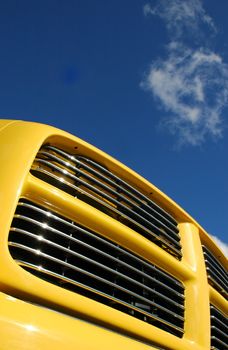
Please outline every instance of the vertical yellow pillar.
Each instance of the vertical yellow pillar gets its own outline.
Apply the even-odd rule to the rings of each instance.
[[[199,230],[195,225],[188,223],[181,223],[179,226],[180,230],[183,254],[183,263],[187,265],[192,270],[194,277],[191,279],[185,281],[186,290],[185,309],[186,311],[185,316],[185,337],[205,349],[210,349],[210,323],[209,300],[209,290],[203,254],[199,234]]]

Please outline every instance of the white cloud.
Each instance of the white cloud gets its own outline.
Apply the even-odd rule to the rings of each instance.
[[[143,12],[145,16],[147,16],[151,14],[154,14],[154,12],[150,4],[148,3],[144,5],[143,8]]]
[[[204,9],[200,0],[159,0],[156,6],[154,6],[150,3],[146,3],[143,8],[144,16],[153,15],[159,16],[162,20],[163,19],[167,27],[168,31],[172,36],[178,37],[183,36],[185,31],[193,33],[198,33],[199,25],[204,24],[214,32],[216,32],[216,28],[211,17],[207,15]]]
[[[168,53],[167,58],[153,62],[141,85],[144,88],[150,91],[156,99],[160,102],[162,107],[168,112],[164,123],[169,127],[171,132],[178,133],[180,142],[195,145],[200,144],[208,134],[213,137],[221,137],[223,132],[221,111],[228,101],[228,66],[223,62],[221,57],[213,52],[200,48],[197,50],[192,50],[178,43],[171,43],[168,49]]]
[[[205,45],[206,40],[200,40],[205,34],[203,28],[205,27],[212,29],[215,33],[216,29],[211,17],[207,15],[200,0],[159,0],[154,7],[149,2],[143,6],[144,16],[156,15],[163,19],[167,28],[171,39],[169,43],[166,47],[166,56],[153,61],[141,84],[142,87],[152,93],[160,108],[164,108],[166,115],[160,123],[172,133],[178,135],[178,143],[183,144],[200,145],[208,135],[214,139],[219,138],[223,135],[224,127],[224,121],[222,115],[223,110],[228,104],[228,65],[224,63],[222,57]],[[192,46],[189,45],[189,38],[197,34],[198,40],[192,40]],[[186,39],[186,33],[190,34],[190,37]]]
[[[214,236],[212,236],[212,237],[215,242],[220,248],[223,252],[226,257],[228,257],[228,244],[223,242],[224,241],[221,241],[218,237]]]

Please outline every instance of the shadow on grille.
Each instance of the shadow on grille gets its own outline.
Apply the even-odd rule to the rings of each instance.
[[[223,350],[227,349],[228,339],[228,324],[227,317],[221,313],[218,309],[211,305],[210,307],[211,317],[211,350]]]
[[[12,256],[23,268],[45,280],[98,301],[158,327],[180,337],[183,335],[184,312],[184,289],[182,284],[170,275],[109,240],[57,214],[26,200],[21,200],[18,205],[9,234],[9,249]]]
[[[128,226],[149,239],[162,248],[179,259],[181,258],[181,250],[179,232],[177,227],[177,223],[172,216],[136,189],[99,164],[92,160],[82,156],[74,156],[58,148],[48,145],[44,145],[39,151],[31,170],[32,174],[45,181],[82,200]]]
[[[222,265],[214,256],[209,250],[207,247],[203,246],[203,250],[206,267],[208,279],[209,283],[219,292],[220,292],[226,299],[228,295],[227,278],[227,272],[225,268]]]

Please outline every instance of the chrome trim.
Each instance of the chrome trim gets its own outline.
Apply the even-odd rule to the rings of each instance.
[[[181,258],[181,249],[179,233],[176,222],[173,217],[147,197],[99,164],[91,160],[81,156],[74,156],[53,146],[46,145],[42,147],[37,156],[31,170],[34,175],[75,196],[85,201],[103,211],[107,214],[122,222],[148,238],[179,259]]]
[[[118,189],[131,197],[135,200],[140,204],[146,205],[147,209],[152,210],[154,209],[158,211],[156,214],[161,216],[163,220],[165,217],[171,221],[166,222],[172,222],[176,227],[177,223],[176,220],[168,213],[151,200],[129,184],[122,179],[117,176],[104,167],[90,159],[80,156],[73,156],[56,147],[51,146],[47,144],[44,148],[51,150],[65,157],[69,160],[73,161],[82,166],[87,170],[106,181],[118,188]],[[81,161],[84,161],[90,164],[97,169],[103,172],[106,176],[103,175]],[[125,186],[129,191],[125,190],[123,186]],[[114,182],[107,177],[109,177],[115,181]],[[147,204],[143,202],[143,201],[149,202]],[[122,186],[118,185],[119,182]],[[140,197],[136,197],[136,195],[139,196]],[[148,205],[150,203],[151,207]]]
[[[89,171],[98,178],[108,183],[110,186],[98,181],[93,177],[81,169],[71,165],[72,164],[67,164],[67,168],[69,168],[74,171],[102,187],[106,190],[110,191],[114,195],[116,195],[116,191],[112,190],[112,186],[120,191],[117,196],[127,203],[131,205],[136,206],[136,202],[139,204],[144,204],[143,202],[138,200],[136,196],[132,195],[131,192],[125,190],[125,189],[108,178],[103,176],[99,172],[95,171],[90,167],[86,166],[75,157],[75,162],[81,166],[84,166],[87,171]],[[165,217],[158,213],[156,214],[163,220],[167,222],[165,224],[157,218],[142,208],[137,206],[137,210],[138,209],[150,218],[151,218],[158,222],[162,226],[168,230],[170,234],[174,233],[175,239],[178,232],[177,226],[176,228],[177,223],[174,225],[172,221],[168,221]],[[38,154],[44,155],[51,158],[56,161],[60,162],[61,165],[66,166],[66,162],[49,152],[45,152],[41,150]],[[125,196],[120,193],[122,192],[129,197],[136,201],[135,203],[130,200]],[[62,152],[66,156],[66,152]],[[147,204],[147,208],[151,209],[150,208]],[[168,226],[172,227],[171,230]],[[54,148],[49,146],[49,148]],[[116,179],[120,180],[117,177]],[[57,151],[57,149],[54,150]]]
[[[153,265],[141,259],[137,256],[114,243],[100,236],[92,234],[89,230],[84,229],[75,223],[69,222],[66,218],[62,219],[61,217],[54,214],[45,208],[46,209],[42,209],[35,205],[20,201],[18,204],[18,207],[22,206],[32,210],[38,213],[43,214],[47,216],[47,218],[51,217],[52,218],[60,223],[62,223],[68,227],[73,229],[77,228],[77,231],[79,231],[86,235],[91,236],[98,241],[110,248],[113,248],[119,252],[126,255],[130,258],[135,260],[137,262],[150,269],[151,269],[151,273],[155,272],[164,277],[178,287],[183,287],[182,283],[177,280],[170,275],[167,274]],[[166,288],[169,289],[169,292],[175,292],[176,296],[184,299],[183,295],[179,293],[176,293],[176,290],[172,289],[168,286],[166,284],[162,283],[158,280],[153,279],[152,277],[147,275],[153,282],[157,283]],[[72,240],[79,241],[74,238],[67,235],[66,236]],[[127,266],[136,271],[131,265]],[[17,217],[16,213],[13,217]],[[142,272],[137,270],[138,272],[142,274]]]
[[[159,293],[153,290],[147,286],[119,272],[97,262],[82,255],[64,247],[44,238],[43,237],[42,242],[52,246],[65,252],[69,255],[73,255],[80,258],[109,272],[115,274],[118,278],[120,277],[138,286],[143,288],[148,291],[160,297],[166,301],[182,309],[183,311],[184,307],[176,303]],[[116,288],[128,293],[142,300],[147,302],[152,305],[159,308],[165,312],[170,314],[184,321],[183,317],[181,317],[171,312],[160,305],[153,302],[135,293],[131,293],[125,289],[115,285]],[[23,230],[15,228],[11,228],[11,232],[17,232],[39,240],[39,236],[30,232]],[[49,255],[49,257],[45,254],[36,250],[37,249],[33,249],[29,251],[36,254],[39,252],[40,255],[46,258],[55,258]],[[9,241],[9,245],[12,246],[18,247],[22,249],[28,249],[28,246],[19,245],[15,243]],[[67,266],[74,269],[78,270],[72,265],[68,264]],[[86,273],[86,271],[82,269],[79,271]],[[96,274],[91,275],[95,278],[97,278]],[[103,282],[108,283],[106,280],[102,279]],[[63,261],[57,259],[58,261],[59,263]],[[113,286],[115,284],[109,284]],[[118,259],[117,260],[118,263]]]
[[[55,277],[59,278],[61,281],[61,283],[65,282],[66,283],[70,283],[84,288],[101,295],[106,297],[115,302],[117,302],[128,307],[129,308],[135,311],[141,312],[146,316],[150,317],[158,321],[161,321],[161,319],[145,311],[138,308],[131,304],[124,302],[118,298],[114,298],[107,294],[101,292],[101,291],[94,289],[96,288],[91,288],[81,283],[75,281],[66,277],[53,272],[43,268],[41,266],[37,266],[23,261],[21,260],[16,260],[17,264],[21,266],[26,268],[30,268],[49,275]],[[178,331],[183,332],[183,330],[182,329],[178,327],[174,327],[173,324],[170,323],[165,320],[163,320],[164,323]]]
[[[224,296],[227,297],[228,293],[227,280],[228,275],[227,272],[220,262],[216,258],[213,254],[207,247],[203,245],[202,247],[203,249],[204,258],[206,266],[207,275],[209,283],[219,292]]]
[[[226,316],[216,308],[212,305],[210,305],[211,321],[211,349],[222,350],[227,349],[228,339],[228,321]]]
[[[157,241],[160,241],[160,243],[166,246],[178,255],[179,255],[179,251],[159,236],[157,236],[151,231],[147,229],[136,221],[131,219],[127,216],[122,213],[118,210],[89,193],[68,182],[61,178],[61,182],[58,177],[46,170],[42,169],[36,169],[36,171],[44,174],[49,175],[49,177],[53,178],[65,185],[66,185],[76,190],[77,190],[77,192],[81,193],[94,200],[98,203],[102,205],[104,207],[109,209],[116,214],[117,214],[123,218],[128,220],[128,222],[132,223],[139,228],[152,237]]]
[[[171,237],[164,231],[162,231],[151,222],[144,218],[142,216],[135,212],[125,205],[111,196],[106,194],[105,192],[100,190],[96,187],[68,172],[68,173],[65,172],[66,170],[59,167],[49,161],[44,160],[40,158],[36,158],[36,161],[49,167],[59,172],[64,176],[69,177],[73,180],[86,187],[94,192],[98,195],[104,198],[111,203],[125,210],[134,215],[143,222],[148,225],[153,229],[158,230],[160,234],[162,234],[167,238],[171,240],[173,244],[177,245],[180,249],[180,244],[175,239]],[[102,183],[97,181],[83,172],[79,172],[85,177],[86,177],[93,182],[104,189],[109,191],[113,196],[116,196],[116,192],[107,186]],[[155,218],[153,218],[162,228],[168,230],[169,234],[173,234],[172,230],[160,221]],[[125,198],[120,194],[118,192],[118,198],[125,201],[128,205],[133,205],[133,203]],[[74,186],[63,178],[64,179],[64,183],[76,189],[79,186]],[[118,214],[122,215],[121,211],[117,210]],[[142,210],[139,208],[134,205],[135,209]],[[86,193],[86,190],[81,192]],[[48,175],[51,175],[50,171]],[[134,223],[138,223],[135,220]],[[128,219],[130,218],[125,215]],[[176,239],[176,233],[175,236]]]
[[[184,286],[172,276],[113,242],[61,216],[33,203],[22,200],[18,205],[9,235],[9,249],[14,259],[31,273],[37,273],[40,277],[48,280],[48,276],[57,277],[54,281],[49,281],[69,290],[78,287],[82,290],[73,290],[85,295],[88,290],[94,295],[88,296],[97,300],[98,296],[103,298],[102,302],[159,327],[179,336],[183,335],[184,311]]]

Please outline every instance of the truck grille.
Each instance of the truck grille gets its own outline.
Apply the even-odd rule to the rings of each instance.
[[[211,305],[210,307],[211,317],[211,350],[223,350],[227,349],[228,339],[228,326],[227,317],[221,313],[218,309]]]
[[[175,219],[159,206],[136,189],[114,174],[96,162],[83,156],[76,155],[74,156],[56,147],[48,145],[44,145],[38,153],[31,170],[32,174],[89,204],[126,225],[155,243],[179,259],[181,258],[181,250],[179,232]]]
[[[34,203],[23,199],[19,203],[10,229],[8,245],[11,254],[18,264],[31,273],[47,281],[100,302],[160,328],[180,337],[183,335],[184,312],[184,287],[180,282],[167,273],[124,248],[105,238],[100,235]]]
[[[209,283],[220,293],[225,297],[227,298],[228,291],[227,282],[227,272],[223,266],[221,264],[208,249],[207,247],[203,246],[203,250],[206,267],[208,279]]]

